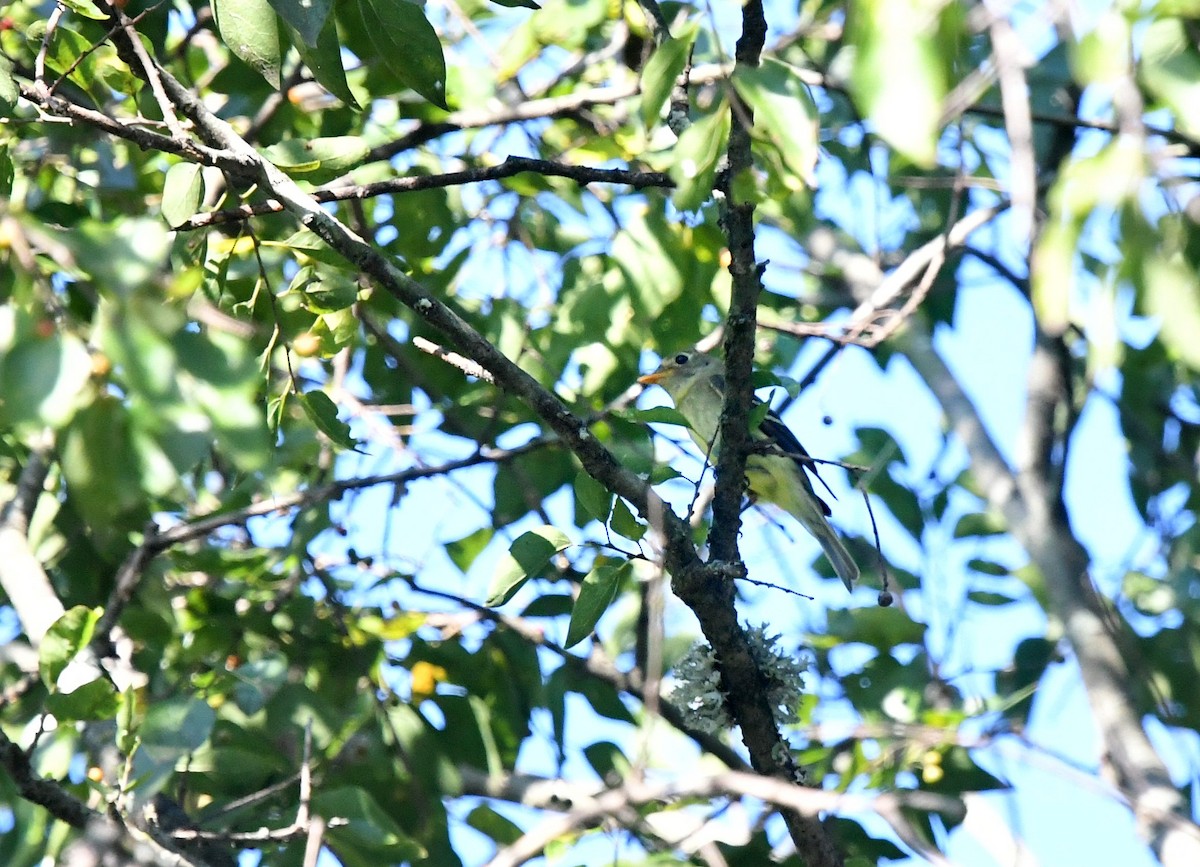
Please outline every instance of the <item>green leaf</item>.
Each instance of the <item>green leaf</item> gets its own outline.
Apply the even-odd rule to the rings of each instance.
[[[1144,286],[1144,304],[1147,312],[1157,317],[1160,325],[1159,337],[1171,357],[1179,360],[1193,371],[1200,371],[1200,284],[1194,266],[1188,264],[1182,256],[1150,255],[1143,264]]]
[[[332,825],[327,832],[328,839],[341,857],[345,858],[344,848],[349,850],[360,863],[370,863],[369,856],[386,857],[389,863],[424,861],[427,854],[421,845],[406,835],[396,822],[374,799],[368,792],[358,787],[344,786],[317,792],[312,799],[313,810],[318,815],[345,820],[345,824]]]
[[[79,411],[67,429],[60,451],[60,461],[67,484],[68,499],[86,520],[98,526],[110,526],[123,518],[138,518],[145,510],[145,501],[140,482],[142,474],[130,433],[128,413],[115,397],[107,395]]]
[[[669,37],[659,45],[646,63],[642,73],[642,102],[640,112],[642,123],[649,129],[657,124],[662,108],[667,101],[678,77],[683,70],[699,29],[695,24],[690,24],[676,37]]]
[[[1062,334],[1070,323],[1070,299],[1074,291],[1077,270],[1076,259],[1081,223],[1073,221],[1056,221],[1048,224],[1036,241],[1031,272],[1031,300],[1039,325],[1051,334]]]
[[[276,91],[282,88],[282,62],[287,46],[280,27],[279,19],[268,0],[212,0],[212,9],[221,38],[236,56],[261,75]]]
[[[1140,78],[1147,90],[1174,113],[1174,121],[1179,132],[1189,136],[1200,136],[1200,119],[1195,108],[1200,104],[1200,52],[1196,48],[1194,33],[1190,37],[1184,21],[1178,18],[1161,18],[1148,26],[1141,40],[1142,60],[1138,70]]]
[[[957,521],[952,538],[981,537],[1001,535],[1007,532],[1007,526],[1003,519],[991,513],[973,513],[964,515]]]
[[[10,118],[19,98],[19,88],[13,75],[12,61],[4,55],[0,55],[0,119],[6,119]]]
[[[969,600],[978,604],[989,606],[998,606],[1010,604],[1016,601],[1014,598],[1006,594],[984,591],[969,591],[967,597]]]
[[[1009,568],[1001,564],[976,558],[971,558],[967,564],[967,568],[980,573],[995,576],[1007,576],[1010,572]]]
[[[678,425],[687,428],[691,428],[685,417],[674,408],[665,406],[659,406],[642,409],[632,408],[615,411],[612,416],[633,422],[647,424],[653,423]]]
[[[208,740],[216,720],[216,714],[208,704],[200,699],[179,696],[151,702],[139,730],[141,747],[156,764],[170,764],[180,757],[197,750]]]
[[[632,769],[632,764],[618,745],[609,741],[600,741],[587,745],[582,752],[595,773],[602,779],[625,779]]]
[[[948,89],[946,63],[953,54],[941,40],[936,26],[938,5],[921,0],[857,0],[848,14],[847,34],[855,52],[850,82],[854,99],[882,137],[904,156],[919,166],[930,167],[936,163],[936,148],[943,102]]]
[[[107,720],[116,716],[120,703],[120,697],[114,685],[105,677],[102,676],[80,686],[68,693],[56,692],[45,698],[45,709],[56,717],[60,723],[85,720]]]
[[[334,313],[351,307],[357,299],[359,286],[346,275],[335,274],[323,279],[314,280],[304,285],[302,295],[304,307],[311,312],[321,314]]]
[[[779,60],[767,57],[759,67],[738,66],[733,77],[734,88],[754,112],[754,136],[763,138],[777,149],[784,164],[791,172],[785,179],[785,183],[799,187],[798,179],[809,186],[815,186],[814,170],[819,150],[818,136],[820,127],[817,106],[807,86],[802,80],[798,70]]]
[[[0,198],[7,198],[11,196],[15,174],[9,147],[5,144],[0,143]],[[3,111],[0,107],[0,119],[3,119]]]
[[[270,4],[286,24],[293,28],[300,36],[304,45],[315,46],[321,33],[329,20],[329,14],[333,6],[333,0],[269,0]]]
[[[525,8],[537,10],[541,8],[540,5],[533,0],[489,0],[498,5],[509,8]]]
[[[483,804],[472,809],[465,820],[467,824],[499,845],[507,845],[515,842],[523,835],[523,829],[487,805]]]
[[[337,406],[324,391],[317,389],[298,395],[305,413],[318,429],[328,437],[335,444],[346,449],[354,449],[358,443],[351,434],[349,425],[337,418]]]
[[[445,549],[452,562],[465,574],[476,559],[491,541],[495,534],[495,530],[489,526],[484,526],[460,539],[446,543]]]
[[[289,175],[313,183],[324,183],[338,177],[357,165],[366,157],[370,150],[365,140],[356,136],[337,136],[311,139],[289,139],[266,148],[263,153],[270,161]]]
[[[351,267],[343,256],[332,249],[322,239],[309,229],[301,229],[282,241],[263,241],[261,247],[285,248],[301,254],[309,259],[344,270],[350,270]]]
[[[302,60],[319,84],[354,110],[360,110],[361,107],[354,95],[347,80],[342,55],[342,48],[338,35],[334,16],[329,16],[314,45],[307,45],[302,38],[297,45]]]
[[[363,20],[382,60],[391,72],[407,86],[440,108],[448,109],[445,98],[446,67],[442,47],[435,31],[420,7],[405,0],[358,0]]]
[[[731,122],[727,100],[722,100],[711,113],[690,125],[680,136],[675,148],[669,174],[677,187],[672,199],[675,206],[683,211],[694,211],[711,197],[720,158],[725,153]]]
[[[520,617],[543,617],[556,618],[568,615],[571,611],[574,603],[574,598],[566,594],[559,593],[557,594],[545,594],[534,599],[525,609],[520,612]]]
[[[84,389],[91,377],[91,361],[89,352],[83,342],[72,334],[59,332],[43,338],[35,334],[20,342],[0,360],[0,417],[6,426],[21,427],[32,425],[60,428],[70,421],[82,401]]]
[[[99,21],[104,21],[108,19],[108,15],[102,11],[90,0],[61,0],[62,4],[81,16]]]
[[[96,626],[103,612],[101,608],[88,608],[84,606],[75,606],[59,617],[45,634],[39,646],[39,673],[46,688],[55,689],[58,678],[78,653],[90,643]]]
[[[600,618],[610,605],[622,583],[632,570],[631,562],[625,561],[618,564],[605,563],[598,565],[590,571],[581,584],[579,594],[572,610],[565,646],[569,648],[580,642],[589,635]]]
[[[921,644],[926,631],[926,626],[911,619],[907,613],[897,608],[876,608],[831,611],[828,620],[828,634],[850,642],[861,642],[889,652],[900,644]]]
[[[196,163],[185,162],[172,165],[165,175],[161,210],[164,218],[169,226],[177,228],[196,214],[203,200],[204,186],[202,167]]]
[[[607,521],[612,509],[613,494],[584,471],[582,469],[576,476],[574,484],[574,490],[580,504],[589,516],[603,523]]]
[[[614,532],[633,541],[638,541],[643,537],[648,529],[647,525],[642,523],[634,514],[624,499],[616,498],[611,519],[611,526]]]
[[[492,607],[501,605],[508,601],[527,580],[541,571],[555,554],[572,545],[570,539],[560,531],[551,526],[543,526],[524,533],[514,540],[507,553],[498,564],[491,580],[485,604]]]

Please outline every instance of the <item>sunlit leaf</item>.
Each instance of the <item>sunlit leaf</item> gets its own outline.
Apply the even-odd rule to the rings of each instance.
[[[347,449],[354,449],[357,443],[351,433],[349,425],[338,418],[336,405],[325,392],[318,389],[297,395],[306,414],[316,427],[338,446]]]
[[[656,48],[642,71],[642,92],[641,121],[648,128],[656,124],[662,109],[666,103],[689,57],[699,29],[693,25],[684,28],[674,36],[666,39]]]
[[[43,637],[39,649],[39,670],[43,683],[48,687],[53,688],[61,674],[81,650],[87,647],[93,635],[103,609],[75,606],[58,618]]]
[[[222,39],[234,54],[263,77],[275,90],[282,87],[282,62],[287,45],[282,33],[279,20],[269,0],[212,0],[212,7],[218,30]]]
[[[162,210],[164,218],[172,228],[178,227],[196,214],[203,199],[204,186],[202,168],[198,164],[184,162],[174,164],[168,170],[164,179]]]
[[[409,87],[438,107],[447,109],[445,93],[446,67],[440,40],[419,6],[406,0],[358,0],[363,19],[383,61],[394,74]]]
[[[607,563],[599,564],[586,575],[580,586],[580,590],[571,614],[565,646],[569,648],[581,641],[589,635],[614,598],[619,587],[631,572],[631,562],[625,561],[617,564]]]
[[[283,20],[301,36],[304,44],[308,46],[316,46],[319,35],[326,25],[333,7],[333,0],[269,0],[270,4]]]
[[[497,606],[506,603],[528,579],[540,573],[550,561],[553,556],[571,545],[570,539],[554,527],[544,526],[534,530],[526,532],[514,540],[507,553],[498,564],[491,580],[485,604],[489,606]]]

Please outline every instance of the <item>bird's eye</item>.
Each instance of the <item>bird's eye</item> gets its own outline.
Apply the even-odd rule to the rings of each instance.
[[[683,365],[687,363],[690,359],[688,354],[684,353],[680,353],[675,356],[674,360],[677,365]]]

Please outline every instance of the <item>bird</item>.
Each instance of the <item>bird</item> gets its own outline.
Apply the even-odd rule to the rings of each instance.
[[[746,476],[751,499],[774,503],[790,514],[817,540],[837,575],[851,592],[859,575],[859,568],[829,521],[830,508],[816,493],[807,473],[821,480],[807,453],[792,432],[773,410],[769,409],[752,436],[757,443],[768,443],[778,449],[779,454],[751,453],[746,459]],[[665,390],[688,425],[693,439],[709,460],[715,461],[718,447],[717,439],[724,400],[724,366],[721,359],[694,349],[665,357],[657,370],[638,379],[642,385],[658,385]]]

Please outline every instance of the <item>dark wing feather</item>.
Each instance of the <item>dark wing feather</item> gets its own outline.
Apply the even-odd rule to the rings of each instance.
[[[802,477],[807,485],[808,480],[804,473],[811,473],[833,497],[832,491],[820,476],[815,464],[801,459],[809,457],[807,452],[791,430],[774,410],[769,410],[760,425],[761,432],[793,459],[802,470]],[[810,491],[821,504],[823,513],[828,517],[831,513],[828,505],[813,492],[810,485]]]

